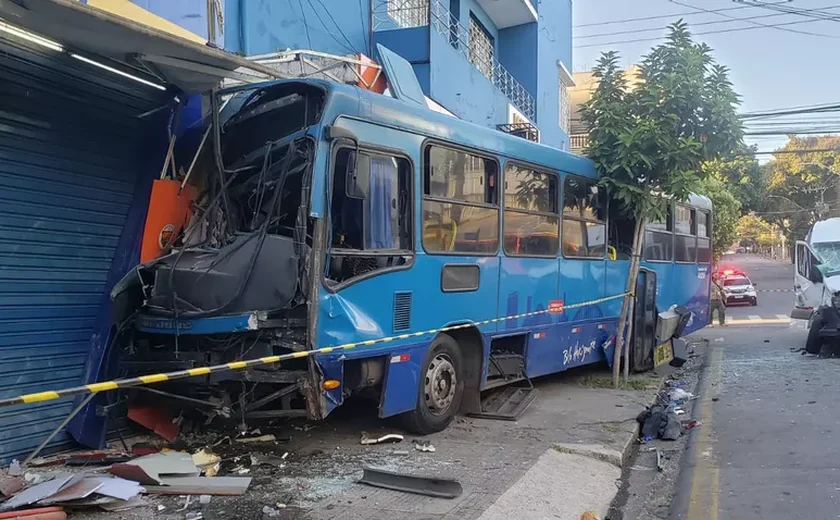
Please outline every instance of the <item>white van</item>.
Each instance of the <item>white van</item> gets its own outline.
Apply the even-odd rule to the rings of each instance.
[[[794,280],[795,306],[791,314],[793,319],[805,319],[809,321],[809,330],[805,348],[808,353],[819,353],[823,344],[840,340],[840,218],[832,218],[814,223],[805,241],[796,241],[795,267]]]

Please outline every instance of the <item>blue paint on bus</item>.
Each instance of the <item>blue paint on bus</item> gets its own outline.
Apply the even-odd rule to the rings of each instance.
[[[424,250],[421,222],[424,147],[430,142],[464,150],[496,160],[500,176],[508,162],[515,161],[558,176],[561,186],[568,175],[597,181],[596,171],[592,162],[559,150],[442,115],[420,107],[348,86],[325,83],[321,84],[329,93],[322,124],[336,124],[355,133],[363,147],[385,149],[410,161],[412,172],[413,257],[405,268],[387,270],[334,289],[322,285],[318,303],[317,347],[345,344],[456,325],[472,323],[546,309],[551,301],[562,300],[566,306],[623,293],[630,262],[622,260],[566,258],[561,251],[550,258],[511,257],[504,252],[501,230],[497,249],[484,256],[461,254],[434,255]],[[513,334],[526,334],[525,359],[527,377],[536,377],[587,364],[611,361],[621,298],[562,312],[477,325],[482,341],[482,389],[486,382],[490,344],[496,338]],[[435,334],[405,339],[316,357],[326,379],[340,379],[343,361],[382,356],[386,365],[379,416],[386,417],[413,409],[418,403],[424,357]],[[701,329],[708,321],[710,267],[707,263],[646,262],[642,265],[657,273],[657,310],[680,304],[693,312],[686,334]],[[441,289],[441,269],[450,264],[477,265],[480,279],[477,290],[449,293]],[[328,218],[330,173],[314,176],[310,214],[317,218]],[[394,330],[394,292],[411,292],[410,330]],[[315,172],[330,172],[332,149],[322,141],[316,160]],[[331,392],[326,400],[329,411],[342,403],[341,392]],[[698,211],[711,212],[710,203],[700,203]],[[505,214],[504,206],[499,208],[499,228]]]

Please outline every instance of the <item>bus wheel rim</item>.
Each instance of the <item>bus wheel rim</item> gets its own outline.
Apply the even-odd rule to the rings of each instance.
[[[424,388],[424,395],[426,404],[430,412],[434,415],[440,415],[446,412],[451,405],[455,395],[455,391],[458,383],[455,369],[451,359],[447,354],[437,354],[430,363],[425,375]]]

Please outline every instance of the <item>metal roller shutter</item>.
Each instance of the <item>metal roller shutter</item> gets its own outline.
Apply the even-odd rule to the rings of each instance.
[[[0,398],[80,384],[96,319],[138,179],[148,177],[152,162],[143,148],[151,132],[149,119],[136,116],[163,105],[171,95],[100,69],[61,53],[4,35],[0,37]],[[20,458],[33,450],[71,411],[72,401],[65,400],[0,410],[0,459]],[[70,437],[62,433],[53,442],[58,445],[69,442]]]

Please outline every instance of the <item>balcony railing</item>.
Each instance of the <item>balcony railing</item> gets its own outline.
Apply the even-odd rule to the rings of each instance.
[[[429,25],[429,21],[430,7],[429,0],[372,0],[373,22],[373,31],[388,29],[396,27],[401,28],[423,27]]]
[[[421,27],[430,25],[439,34],[445,37],[451,46],[463,54],[466,59],[501,91],[515,107],[531,120],[535,120],[536,110],[536,103],[534,98],[499,62],[494,55],[479,47],[481,43],[470,38],[469,32],[440,0],[372,0],[374,31],[395,28]]]
[[[539,131],[537,127],[530,123],[513,123],[509,124],[501,124],[497,125],[497,130],[535,142],[539,142]]]
[[[570,149],[573,153],[578,155],[582,155],[584,150],[588,144],[589,140],[589,134],[574,134],[570,136]]]

